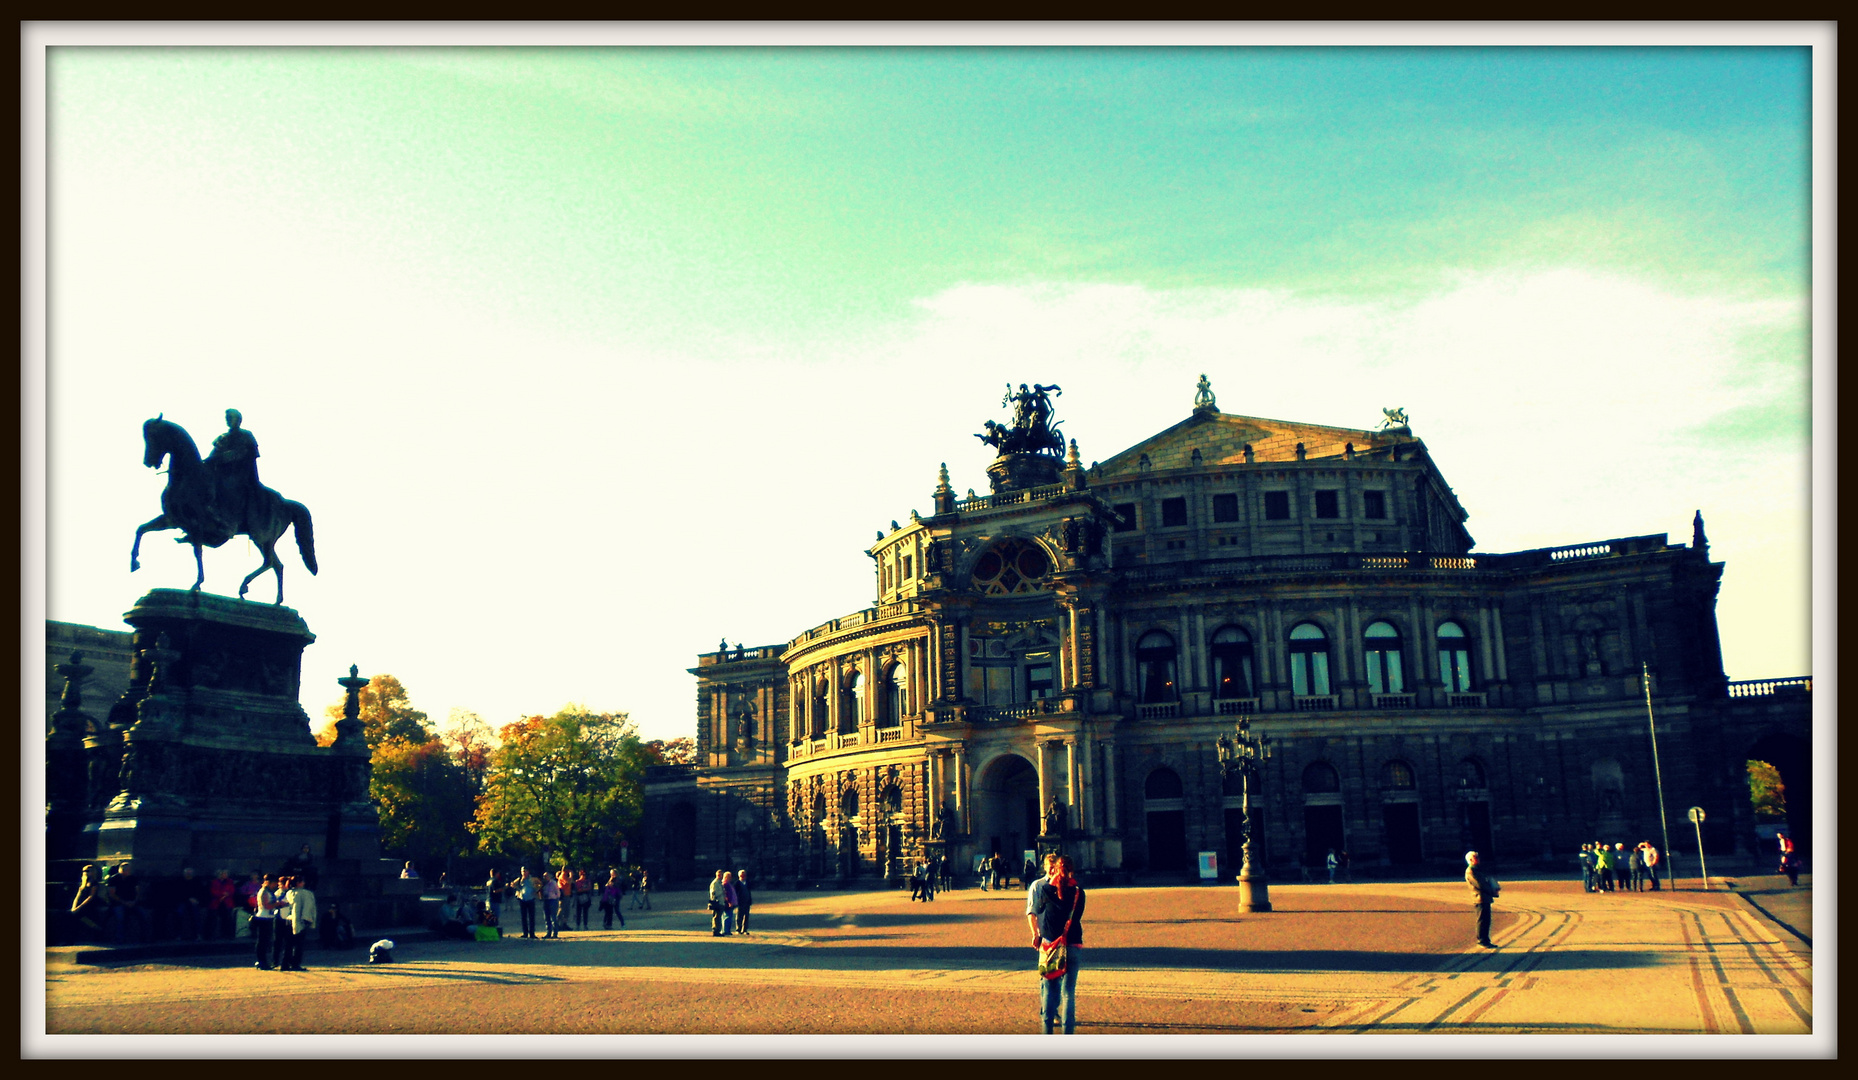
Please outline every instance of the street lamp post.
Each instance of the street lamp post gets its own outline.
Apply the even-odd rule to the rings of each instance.
[[[1261,779],[1262,763],[1272,757],[1272,748],[1267,737],[1250,733],[1248,715],[1241,714],[1234,735],[1222,735],[1217,743],[1222,782],[1235,771],[1240,778],[1242,795],[1241,864],[1238,880],[1240,887],[1240,909],[1244,912],[1270,912],[1267,875],[1261,871],[1254,871],[1253,859],[1254,820],[1250,808],[1250,790],[1255,777]]]

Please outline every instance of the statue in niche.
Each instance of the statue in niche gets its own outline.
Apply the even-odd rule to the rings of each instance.
[[[1055,836],[1064,835],[1066,824],[1066,806],[1054,795],[1048,805],[1044,818],[1045,834],[1049,836]]]

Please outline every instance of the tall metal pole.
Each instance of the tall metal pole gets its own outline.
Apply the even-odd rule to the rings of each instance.
[[[1673,858],[1670,844],[1664,794],[1662,787],[1661,769],[1657,745],[1648,662],[1642,662],[1642,681],[1644,689],[1652,751],[1665,858],[1666,883],[1668,888],[1675,890],[1672,868]],[[1702,844],[1699,829],[1698,838],[1700,860],[1702,856]]]

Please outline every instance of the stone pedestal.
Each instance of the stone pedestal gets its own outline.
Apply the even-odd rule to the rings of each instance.
[[[991,489],[995,493],[1022,490],[1060,484],[1064,465],[1063,460],[1046,454],[1012,453],[999,455],[987,468]]]
[[[319,872],[319,897],[350,907],[387,896],[396,867],[381,858],[378,817],[368,798],[370,756],[361,738],[343,739],[335,747],[317,747],[298,697],[302,650],[316,638],[293,609],[205,594],[159,588],[146,594],[124,617],[134,629],[138,665],[145,675],[111,711],[112,721],[123,721],[117,792],[94,819],[95,855],[105,860],[131,859],[143,876],[171,875],[188,865],[205,877],[218,869],[276,871],[308,843]]]

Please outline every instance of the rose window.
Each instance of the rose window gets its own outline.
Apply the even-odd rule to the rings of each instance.
[[[1006,539],[992,546],[981,555],[974,566],[973,581],[976,589],[988,595],[1009,595],[1031,592],[1040,588],[1040,581],[1051,569],[1045,552],[1035,542],[1019,539]]]

